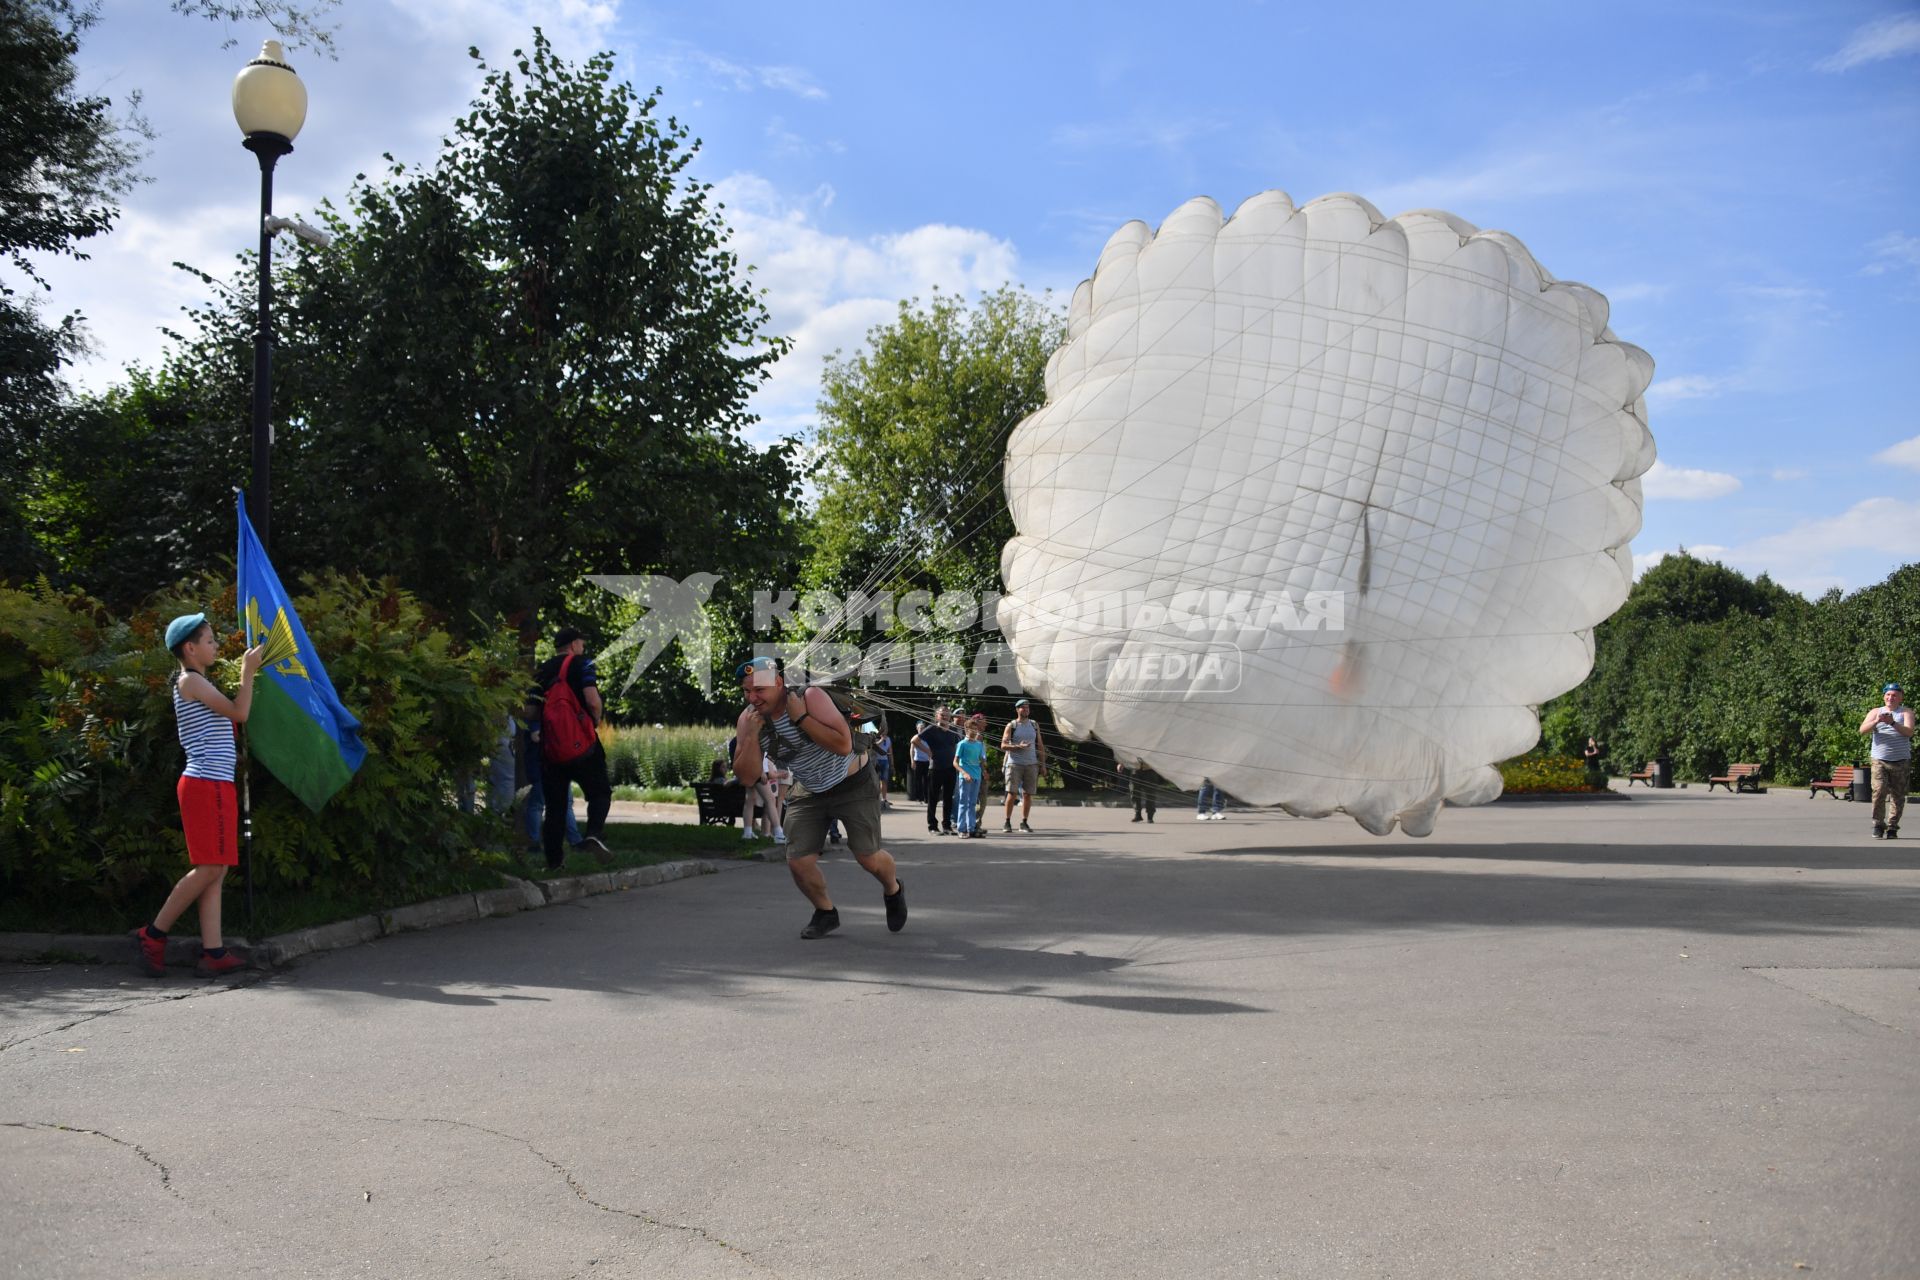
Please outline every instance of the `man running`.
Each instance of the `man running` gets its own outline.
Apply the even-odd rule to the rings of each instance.
[[[851,726],[826,691],[808,686],[799,692],[788,690],[781,659],[761,656],[740,664],[736,671],[748,703],[738,719],[734,766],[742,786],[751,787],[760,778],[765,757],[792,775],[784,817],[787,840],[787,864],[796,885],[815,909],[800,937],[811,940],[824,937],[839,926],[839,916],[818,863],[831,818],[845,825],[848,848],[862,867],[880,881],[889,931],[900,932],[909,914],[893,857],[881,847],[879,797],[871,762],[854,752]]]

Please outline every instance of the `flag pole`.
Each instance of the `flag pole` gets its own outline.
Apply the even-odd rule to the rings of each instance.
[[[242,851],[241,856],[246,895],[247,937],[250,948],[258,945],[255,913],[253,835],[250,793],[250,747],[246,725],[242,723],[238,726],[239,748],[237,778],[239,789]],[[247,628],[244,588],[239,562],[236,558],[236,601],[244,641],[249,648],[254,641]],[[234,485],[233,490],[238,500],[243,501],[245,491]]]
[[[239,777],[242,856],[246,895],[247,935],[250,948],[258,946],[258,935],[255,918],[253,827],[250,797],[250,754],[246,730],[242,724],[240,734],[240,754]]]

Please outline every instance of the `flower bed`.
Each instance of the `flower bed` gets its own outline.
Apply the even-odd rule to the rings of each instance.
[[[1590,778],[1584,760],[1575,757],[1530,755],[1503,762],[1499,766],[1506,794],[1596,793],[1608,790],[1603,779],[1597,783]]]

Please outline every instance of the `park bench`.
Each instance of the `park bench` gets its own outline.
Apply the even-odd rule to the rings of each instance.
[[[745,791],[736,780],[723,783],[697,782],[692,785],[697,805],[699,825],[732,825],[740,818],[745,802]]]
[[[1809,799],[1822,790],[1836,798],[1852,799],[1852,786],[1856,768],[1849,766],[1833,766],[1831,779],[1810,782]]]
[[[1643,782],[1651,788],[1655,774],[1655,767],[1653,762],[1647,762],[1641,771],[1629,772],[1628,781],[1629,788],[1635,780]]]
[[[1724,786],[1731,792],[1748,792],[1757,793],[1761,790],[1759,775],[1762,767],[1758,764],[1738,763],[1730,766],[1726,774],[1708,778],[1708,792],[1716,785]]]

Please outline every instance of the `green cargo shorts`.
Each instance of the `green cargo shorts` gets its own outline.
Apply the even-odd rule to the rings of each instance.
[[[881,850],[880,803],[872,762],[827,791],[796,796],[785,807],[783,826],[787,837],[786,854],[789,859],[817,855],[824,850],[829,819],[838,819],[845,829],[848,847],[855,855],[868,855]]]

